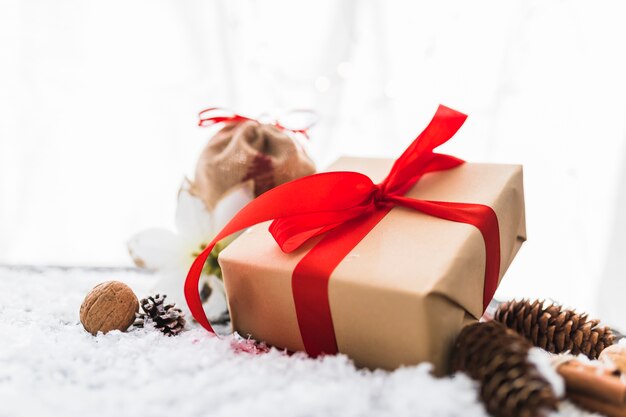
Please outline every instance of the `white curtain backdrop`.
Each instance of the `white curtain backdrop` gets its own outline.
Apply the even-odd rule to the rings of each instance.
[[[471,116],[456,138],[442,149],[467,160],[524,164],[529,240],[513,264],[498,295],[547,297],[587,310],[626,328],[626,312],[620,300],[626,295],[626,223],[621,215],[626,205],[626,8],[622,1],[441,1],[292,1],[56,0],[0,1],[0,264],[130,265],[124,243],[131,234],[151,226],[172,226],[177,190],[183,178],[194,170],[195,159],[211,132],[196,127],[196,112],[210,105],[225,106],[252,116],[265,112],[278,114],[294,107],[317,110],[322,120],[313,130],[310,152],[321,167],[342,154],[394,157],[416,136],[441,102]]]

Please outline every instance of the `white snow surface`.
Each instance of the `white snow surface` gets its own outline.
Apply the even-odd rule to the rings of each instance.
[[[395,416],[449,416],[480,417],[487,415],[477,397],[477,385],[462,374],[440,380],[431,376],[429,364],[403,368],[391,372],[359,370],[343,355],[310,359],[301,354],[289,355],[275,349],[268,353],[256,355],[234,349],[231,340],[216,338],[195,324],[178,337],[166,337],[153,329],[136,329],[124,333],[117,331],[95,337],[85,332],[79,321],[79,308],[85,294],[98,283],[109,280],[120,280],[130,285],[139,297],[145,296],[157,277],[129,270],[110,270],[1,267],[0,272],[0,417],[37,416],[126,416],[175,417],[198,416]],[[570,404],[564,402],[558,414],[564,416],[589,416]]]

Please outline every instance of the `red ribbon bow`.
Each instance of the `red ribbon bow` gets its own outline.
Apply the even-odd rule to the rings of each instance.
[[[498,283],[500,267],[500,240],[497,216],[491,207],[479,204],[433,201],[408,198],[403,195],[426,173],[454,168],[465,162],[452,156],[433,152],[434,148],[448,141],[463,124],[468,116],[440,105],[431,122],[396,161],[387,177],[379,184],[374,184],[368,176],[355,172],[332,172],[310,175],[279,186],[262,194],[238,212],[194,261],[185,282],[185,294],[188,305],[195,319],[209,331],[214,332],[204,313],[198,291],[198,285],[203,266],[215,244],[229,235],[258,223],[273,220],[269,230],[278,244],[284,252],[291,252],[315,236],[324,235],[296,266],[292,276],[292,289],[301,336],[307,353],[313,356],[323,353],[337,353],[337,346],[328,297],[328,281],[334,269],[394,206],[401,206],[443,219],[470,224],[478,228],[483,236],[486,248],[486,262],[483,298],[484,310],[492,298]]]
[[[212,107],[201,111],[198,115],[199,119],[198,126],[203,127],[207,127],[221,123],[238,123],[248,121],[252,121],[258,123],[262,123],[261,121],[241,115],[220,107]],[[312,124],[303,128],[290,128],[283,125],[277,119],[267,124],[270,124],[281,130],[301,134],[309,140],[308,131]],[[305,109],[300,111],[305,112]]]

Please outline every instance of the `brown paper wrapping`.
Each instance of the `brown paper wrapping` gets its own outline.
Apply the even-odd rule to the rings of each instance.
[[[358,366],[389,369],[426,361],[433,362],[438,373],[445,372],[451,345],[463,325],[478,319],[482,314],[485,255],[484,242],[479,230],[470,225],[443,220],[412,210],[396,207],[360,242],[332,273],[329,283],[329,300],[339,350],[352,358]],[[309,244],[290,254],[283,253],[268,232],[269,222],[251,228],[222,252],[219,259],[222,270],[234,331],[294,352],[304,350],[297,321],[291,287],[292,270],[314,243]],[[499,220],[501,245],[501,278],[525,239],[524,201],[521,166],[510,165],[466,163],[451,170],[427,174],[406,195],[412,198],[485,204],[493,208]],[[380,182],[390,170],[393,160],[342,158],[330,167],[329,171],[349,170],[366,174],[375,182]]]

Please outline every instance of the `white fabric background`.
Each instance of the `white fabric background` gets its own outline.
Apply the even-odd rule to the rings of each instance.
[[[131,234],[148,227],[172,225],[178,185],[191,171],[209,132],[196,127],[196,112],[207,105],[223,105],[251,115],[304,107],[319,111],[322,120],[312,132],[311,153],[322,167],[340,154],[395,157],[425,125],[440,102],[469,114],[470,118],[457,137],[442,150],[471,161],[524,163],[529,240],[512,266],[500,292],[501,296],[546,296],[595,313],[626,328],[626,315],[620,301],[625,291],[626,221],[620,216],[626,204],[626,47],[625,7],[623,2],[543,1],[418,2],[346,1],[236,1],[4,0],[0,2],[0,264],[129,265],[124,243]]]

